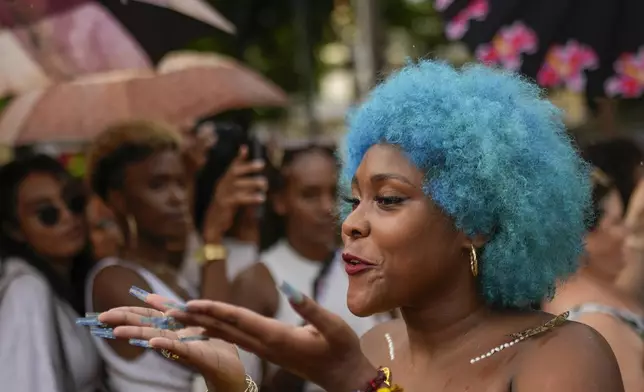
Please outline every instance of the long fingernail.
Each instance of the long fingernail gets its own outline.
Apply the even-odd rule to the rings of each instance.
[[[94,336],[105,339],[115,339],[114,333],[112,328],[102,328],[92,327],[90,330],[91,334]]]
[[[146,291],[135,286],[132,286],[129,291],[129,294],[144,302],[150,294]]]
[[[179,338],[179,341],[183,342],[196,341],[202,341],[209,340],[209,338],[208,336],[198,335],[193,335],[195,336],[190,336]]]
[[[92,317],[76,318],[76,323],[77,325],[93,327],[104,327],[108,326],[100,322],[97,318],[97,316]]]
[[[304,297],[302,293],[287,282],[283,281],[281,285],[279,286],[279,290],[286,296],[289,301],[295,304],[300,304],[304,301]]]
[[[182,329],[185,327],[176,321],[173,317],[144,317],[140,319],[142,323],[153,325],[156,328],[168,330],[175,330]]]
[[[86,314],[85,312],[85,317],[97,317],[102,313],[92,312],[87,312]]]
[[[129,342],[129,344],[134,346],[146,348],[150,348],[151,347],[148,341],[147,340],[137,339],[130,339]]]
[[[171,302],[167,302],[162,305],[169,309],[174,309],[186,312],[187,310],[187,305],[179,303]]]

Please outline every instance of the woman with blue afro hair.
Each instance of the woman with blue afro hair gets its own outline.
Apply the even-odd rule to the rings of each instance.
[[[280,287],[293,306],[311,325],[300,327],[289,326],[234,306],[210,301],[192,301],[182,310],[168,313],[185,325],[201,325],[208,335],[234,343],[333,392],[365,391],[390,392],[403,390],[391,384],[391,376],[405,391],[578,392],[622,392],[624,386],[612,351],[602,337],[588,327],[566,320],[567,314],[556,316],[533,310],[531,306],[553,295],[556,284],[574,272],[582,249],[590,200],[590,172],[566,135],[559,111],[541,95],[541,90],[520,77],[477,65],[458,70],[441,62],[423,61],[408,65],[377,87],[362,105],[350,115],[344,151],[341,187],[345,190],[342,231],[345,267],[349,276],[348,307],[359,317],[400,308],[403,318],[379,325],[359,340],[340,318],[326,311],[284,282]],[[231,366],[213,357],[209,375],[214,385]],[[124,319],[122,310],[101,317],[101,323]],[[177,355],[196,356],[178,345],[172,346]],[[196,367],[204,369],[208,356],[201,354]]]

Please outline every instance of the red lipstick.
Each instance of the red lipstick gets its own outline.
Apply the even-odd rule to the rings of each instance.
[[[369,269],[374,268],[375,264],[366,260],[360,258],[349,253],[343,253],[342,258],[345,263],[345,270],[348,275],[355,275]]]

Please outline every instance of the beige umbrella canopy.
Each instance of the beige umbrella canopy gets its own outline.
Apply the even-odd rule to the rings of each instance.
[[[221,55],[180,52],[168,56],[162,60],[156,72],[145,69],[98,74],[25,94],[13,100],[0,117],[0,143],[7,145],[16,145],[40,142],[74,142],[90,140],[106,127],[116,122],[133,119],[145,119],[161,121],[179,125],[228,110],[253,107],[279,107],[287,104],[287,97],[280,88],[245,66]]]
[[[202,0],[135,0],[140,2],[147,3],[174,10],[213,26],[230,34],[236,33],[236,27],[216,10],[206,2]]]
[[[188,42],[201,37],[209,31],[199,27],[202,23],[231,34],[235,33],[235,26],[225,18],[205,0],[109,0],[102,3],[92,0],[20,0],[8,1],[0,0],[0,97],[17,95],[57,83],[71,80],[82,75],[118,70],[149,67],[167,52],[184,46]],[[167,27],[165,35],[156,29]],[[159,12],[163,8],[174,11],[167,13]]]

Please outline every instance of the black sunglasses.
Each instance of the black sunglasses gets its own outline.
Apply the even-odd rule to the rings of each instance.
[[[47,204],[49,205],[44,205],[38,208],[36,212],[38,219],[43,226],[52,227],[59,223],[62,213],[61,208],[53,204]],[[68,210],[74,215],[80,215],[84,213],[86,202],[85,196],[75,196],[65,200],[65,204]]]

